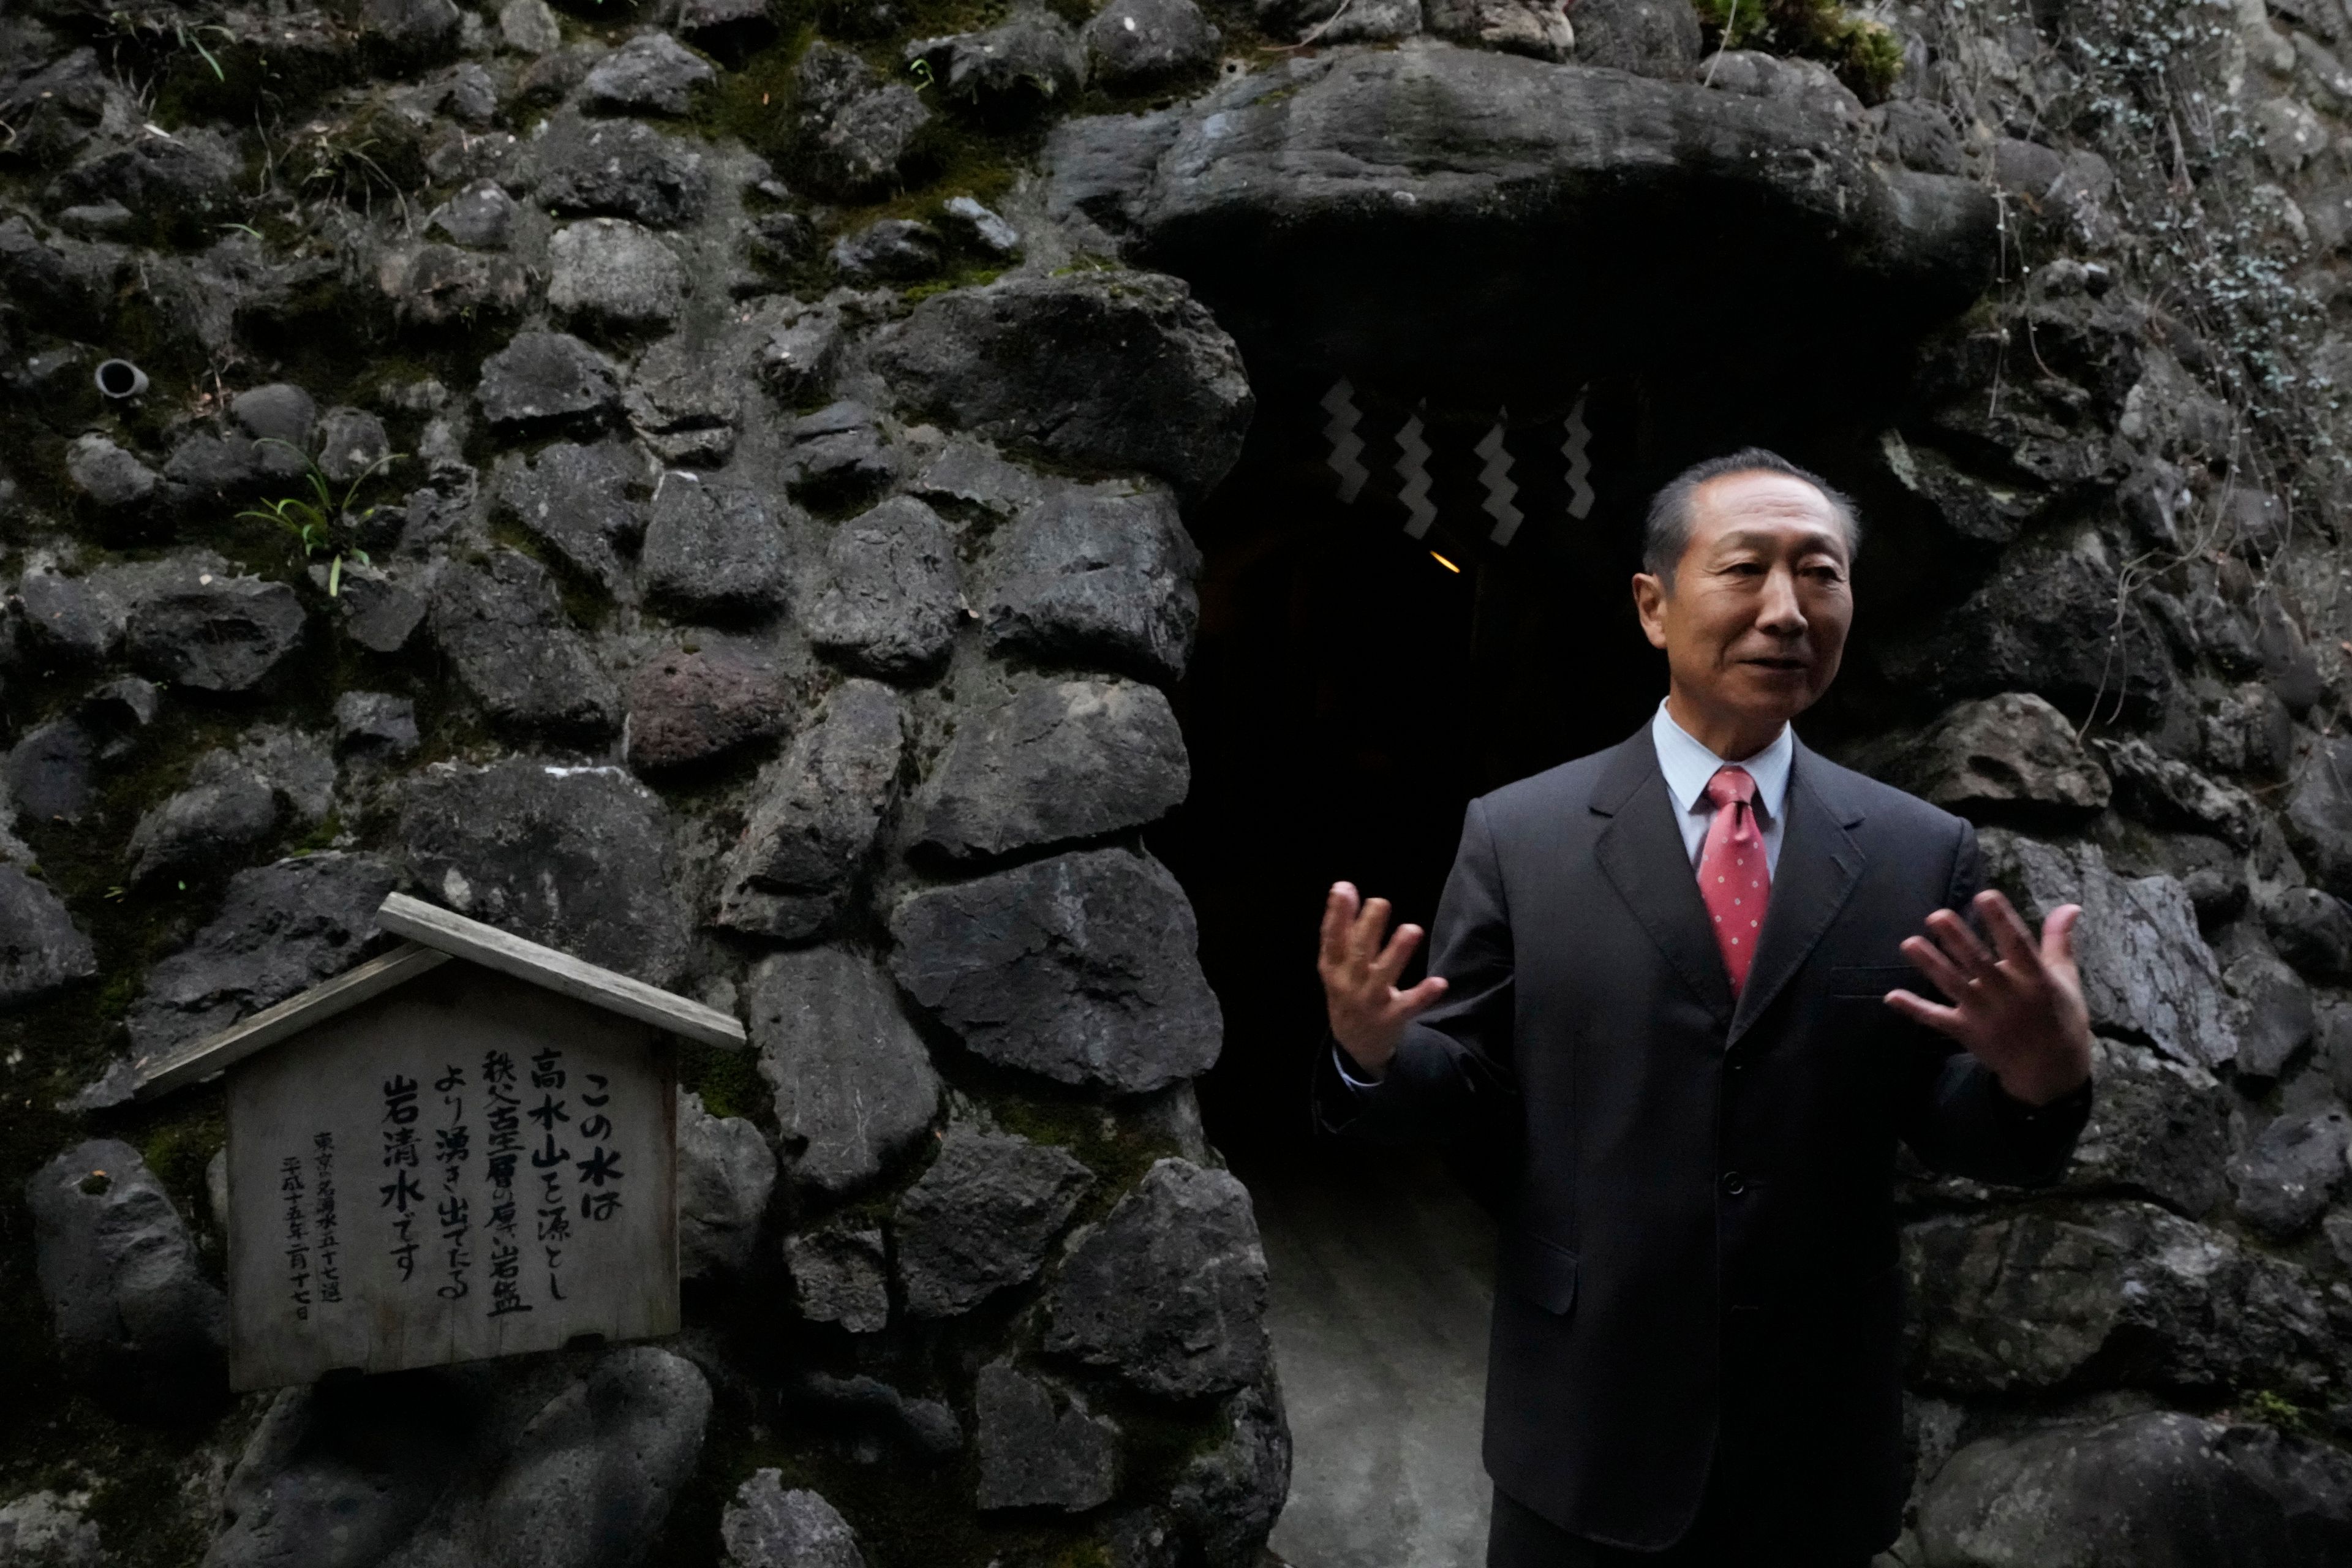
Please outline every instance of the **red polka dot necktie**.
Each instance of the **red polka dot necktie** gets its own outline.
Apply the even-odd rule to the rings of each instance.
[[[1740,993],[1749,970],[1769,894],[1770,871],[1753,807],[1757,783],[1743,768],[1728,765],[1718,770],[1706,786],[1706,795],[1716,806],[1698,862],[1698,881],[1735,996]]]

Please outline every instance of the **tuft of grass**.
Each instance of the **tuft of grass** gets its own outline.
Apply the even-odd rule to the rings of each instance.
[[[357,476],[338,498],[318,463],[292,443],[264,437],[263,443],[282,446],[303,459],[309,495],[270,499],[237,514],[238,519],[270,523],[287,532],[300,546],[303,557],[324,553],[331,559],[327,592],[331,598],[338,596],[345,559],[368,566],[371,558],[358,544],[359,532],[378,508],[353,510],[360,489],[402,454],[387,454]]]

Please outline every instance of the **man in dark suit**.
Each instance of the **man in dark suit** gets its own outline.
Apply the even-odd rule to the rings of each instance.
[[[1648,1564],[1858,1568],[1896,1535],[1908,1481],[1901,1413],[1901,1303],[1892,1170],[1898,1138],[1937,1167],[2005,1184],[2054,1180],[2089,1112],[2090,1032],[2069,939],[2079,908],[2053,910],[2038,940],[1983,875],[1968,823],[1818,757],[1788,728],[1834,678],[1853,610],[1847,571],[1859,534],[1850,501],[1785,459],[1753,449],[1692,469],[1654,502],[1635,595],[1646,635],[1667,653],[1671,689],[1654,722],[1622,743],[1474,800],[1436,917],[1428,979],[1397,986],[1421,933],[1343,882],[1330,891],[1319,959],[1334,1042],[1318,1068],[1317,1114],[1328,1130],[1385,1141],[1430,1138],[1509,1152],[1483,1453],[1496,1489],[1489,1568]]]

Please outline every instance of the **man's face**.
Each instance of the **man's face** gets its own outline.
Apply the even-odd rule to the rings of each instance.
[[[1835,677],[1853,615],[1847,540],[1837,512],[1815,488],[1780,473],[1759,471],[1725,476],[1702,486],[1694,496],[1692,531],[1669,588],[1658,577],[1638,574],[1633,583],[1643,627],[1652,643],[1666,651],[1675,689],[1699,712],[1743,731],[1767,735],[1815,702]]]

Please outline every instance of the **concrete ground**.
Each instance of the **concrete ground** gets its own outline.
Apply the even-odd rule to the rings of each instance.
[[[1491,1222],[1426,1154],[1320,1145],[1279,1168],[1241,1172],[1251,1187],[1269,1265],[1272,1335],[1296,1449],[1291,1492],[1270,1546],[1295,1568],[1477,1568],[1483,1563],[1490,1489],[1478,1458],[1495,1232]]]

